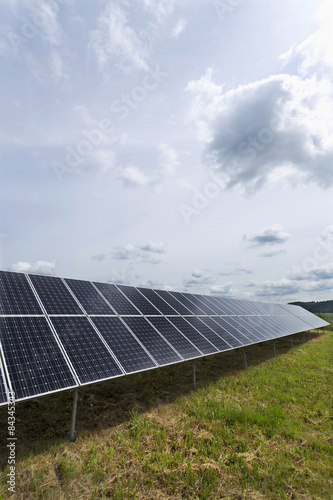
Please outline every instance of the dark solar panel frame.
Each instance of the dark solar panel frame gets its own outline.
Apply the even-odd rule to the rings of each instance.
[[[1,406],[8,403],[9,396],[9,392],[12,392],[11,388],[8,385],[7,380],[9,380],[9,377],[7,372],[6,374],[5,368],[4,357],[1,342],[0,345],[0,406]]]

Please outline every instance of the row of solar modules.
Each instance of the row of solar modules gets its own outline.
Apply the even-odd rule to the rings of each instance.
[[[162,307],[185,306],[177,297],[187,299],[189,308],[198,303],[216,305],[224,303],[224,299],[188,294],[174,294],[166,292],[96,283],[96,287],[89,282],[75,280],[66,280],[66,286],[61,278],[0,272],[1,293],[0,342],[2,361],[0,387],[0,403],[5,403],[7,399],[4,372],[9,383],[9,389],[15,391],[16,401],[99,381],[192,359],[323,326],[328,324],[310,313],[306,321],[302,320],[294,306],[282,307],[268,303],[269,313],[265,310],[265,304],[246,302],[246,315],[230,315],[204,314],[195,309],[197,314],[182,313],[172,309],[173,313],[166,317],[161,311]],[[109,314],[84,316],[87,310],[96,312],[100,298],[119,312],[123,297],[127,301],[123,288],[132,293],[132,301],[127,302],[134,307],[139,305],[140,295],[145,298],[143,291],[155,301],[149,304],[159,306],[158,314],[145,317],[136,310],[134,315],[117,316],[113,313]],[[72,301],[71,308],[75,305],[81,307],[69,289],[67,281],[72,284],[85,307],[68,317],[69,309],[63,312],[67,300]],[[259,311],[267,315],[257,316],[252,311]],[[235,301],[238,307],[243,306],[243,301]],[[58,311],[56,315],[52,316],[50,311]],[[42,314],[44,308],[50,316]]]
[[[193,294],[126,286],[56,277],[0,271],[0,315],[41,315],[45,313],[49,315],[145,315],[149,316],[162,315],[168,316],[177,315],[187,316],[195,315],[199,316],[216,315],[228,316],[233,315],[285,315],[286,311],[276,304],[271,304]]]

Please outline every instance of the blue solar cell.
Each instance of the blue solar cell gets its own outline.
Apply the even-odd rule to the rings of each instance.
[[[157,362],[161,366],[176,362],[183,361],[179,356],[165,340],[151,325],[145,317],[128,317],[123,320]]]
[[[185,359],[200,357],[202,355],[194,345],[172,325],[168,319],[164,317],[150,317],[149,320],[153,325],[174,348]]]
[[[203,312],[204,314],[208,315],[212,315],[216,314],[216,311],[214,310],[214,306],[210,305],[208,305],[207,300],[206,302],[202,296],[201,298],[201,296],[183,292],[182,295]]]
[[[141,287],[137,289],[163,314],[166,315],[177,315],[178,313],[161,298],[153,289],[141,288]]]
[[[186,307],[173,297],[169,292],[162,290],[154,290],[157,294],[171,306],[178,314],[185,315],[192,315],[193,313]]]
[[[158,315],[162,313],[152,305],[139,291],[132,287],[127,286],[117,285],[117,286],[128,298],[137,308],[142,314],[147,315]]]
[[[34,275],[32,274],[28,276],[31,280],[44,307],[49,315],[55,314],[58,315],[83,315],[83,312],[63,282],[61,278],[41,275]]]
[[[168,292],[192,313],[192,314],[197,315],[208,315],[197,305],[192,302],[182,294],[178,292]]]
[[[121,320],[119,317],[94,317],[93,321],[101,334],[127,373],[146,370],[157,366]]]
[[[178,329],[184,335],[205,355],[211,354],[218,351],[215,347],[200,333],[192,326],[187,322],[185,318],[179,317],[170,317],[169,319]]]
[[[52,317],[51,321],[62,344],[77,374],[81,384],[89,383],[116,377],[123,374],[121,370],[104,343],[86,317]]]
[[[42,315],[43,313],[32,289],[26,277],[23,273],[19,273],[0,271],[0,315],[12,315],[16,314],[29,315]]]
[[[90,282],[81,280],[71,279],[65,279],[67,284],[88,315],[114,315],[115,313],[100,294],[94,286]]]
[[[94,282],[94,284],[99,291],[105,298],[116,312],[120,315],[138,315],[139,313],[138,309],[136,309],[122,293],[118,290],[116,286],[112,284],[108,284],[104,283]]]
[[[77,386],[77,384],[61,350],[56,341],[45,317],[0,317],[0,339],[9,376],[16,400],[40,395]]]
[[[232,347],[235,348],[242,346],[244,344],[243,340],[238,339],[243,336],[237,332],[232,332],[239,338],[237,338],[233,335],[229,333],[230,332],[215,321],[221,319],[217,317],[212,318],[208,317],[202,317],[201,320],[210,328],[216,333],[226,342]],[[245,343],[250,343],[247,339]]]
[[[186,320],[194,327],[214,345],[215,345],[218,350],[222,352],[226,350],[231,349],[231,345],[230,345],[224,340],[214,331],[205,324],[202,320],[202,318],[194,317],[187,317]]]

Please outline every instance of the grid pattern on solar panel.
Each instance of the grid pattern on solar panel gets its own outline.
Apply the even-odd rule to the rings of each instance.
[[[17,273],[2,271],[0,271],[0,314],[2,315],[23,314],[32,315],[36,314],[42,315],[43,313],[28,281],[26,277],[23,273]]]
[[[157,308],[161,311],[162,314],[167,315],[174,315],[178,314],[175,310],[160,297],[154,290],[141,287],[137,289]]]
[[[194,304],[181,293],[179,292],[168,292],[184,306],[189,310],[190,310],[192,314],[197,315],[205,315],[206,313],[196,304]]]
[[[248,345],[252,343],[252,342],[245,333],[240,332],[240,331],[233,326],[232,325],[230,321],[234,317],[216,317],[215,316],[214,321],[225,330],[226,334],[224,335],[230,335],[237,339],[237,340],[245,345]],[[257,342],[257,339],[254,341]]]
[[[203,336],[192,326],[187,322],[185,318],[179,317],[170,317],[169,319],[180,331],[184,335],[204,354],[207,355],[217,352],[217,349]]]
[[[185,293],[183,291],[182,295],[185,299],[189,300],[192,304],[201,310],[204,314],[208,315],[212,315],[216,314],[214,310],[205,303],[201,301],[201,299],[197,296],[193,294]]]
[[[124,321],[157,362],[160,366],[176,362],[183,361],[179,356],[151,325],[144,317],[126,317]]]
[[[69,315],[83,315],[83,312],[64,284],[61,278],[41,275],[28,274],[36,290],[38,295],[48,314]]]
[[[187,338],[178,331],[166,318],[162,317],[152,317],[148,319],[153,325],[167,340],[176,350],[184,359],[189,359],[199,357],[202,355],[195,346],[190,343]]]
[[[118,317],[94,317],[92,320],[126,372],[127,373],[138,371],[146,370],[157,366],[147,353],[123,323]]]
[[[186,320],[212,343],[214,344],[219,351],[224,351],[230,349],[232,347],[215,332],[204,323],[201,318],[193,317],[187,317]]]
[[[251,342],[245,338],[243,342],[243,336],[238,332],[234,332],[238,338],[231,334],[223,327],[216,322],[220,318],[216,317],[212,318],[208,317],[201,317],[202,321],[210,328],[216,333],[232,347],[236,348]]]
[[[16,400],[39,395],[71,387],[78,386],[47,322],[44,317],[1,317],[0,322],[0,338],[4,354],[5,361]]]
[[[82,384],[93,382],[100,380],[116,377],[123,374],[121,370],[105,345],[92,326],[87,318],[83,317],[52,317],[51,320],[71,362]]]
[[[118,287],[139,310],[142,314],[147,315],[159,315],[162,313],[152,305],[139,291],[132,287],[118,285]]]
[[[169,292],[162,290],[154,290],[157,294],[171,306],[178,314],[185,315],[192,315],[193,313],[187,308],[173,297]]]
[[[93,282],[96,287],[102,294],[116,312],[120,315],[138,315],[139,312],[129,301],[117,288],[116,285],[97,282]]]
[[[88,315],[114,315],[115,313],[91,283],[87,281],[71,279],[64,279]]]
[[[245,334],[249,338],[255,342],[268,340],[271,337],[266,332],[262,332],[261,330],[257,328],[256,324],[251,323],[251,317],[247,316],[246,317],[242,316],[240,316],[235,318],[235,324],[237,325],[237,329],[241,332]],[[253,339],[248,335],[250,334],[256,338],[257,340]]]
[[[222,300],[218,300],[218,297],[207,296],[206,299],[208,301],[215,305],[218,308],[220,312],[217,314],[223,315],[227,315],[234,314],[234,312],[230,310],[227,306]]]
[[[224,314],[224,313],[223,309],[215,303],[214,303],[208,299],[210,298],[202,295],[196,295],[196,298],[202,303],[208,307],[212,312],[209,313],[209,315],[214,315],[219,314],[217,315]]]

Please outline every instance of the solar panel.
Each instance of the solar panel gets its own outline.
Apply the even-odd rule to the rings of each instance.
[[[233,329],[232,334],[223,326],[219,323],[216,322],[222,318],[216,317],[212,318],[208,317],[200,319],[210,328],[216,333],[226,342],[232,347],[236,348],[247,344],[251,342],[243,336],[238,332]],[[242,340],[238,339],[241,338]]]
[[[142,314],[147,315],[158,315],[162,313],[152,305],[147,298],[144,297],[139,291],[132,287],[126,286],[118,285],[118,287],[128,298],[137,308]]]
[[[43,313],[35,295],[26,277],[23,273],[19,273],[0,271],[0,315],[34,315],[42,315]]]
[[[185,318],[179,317],[170,317],[169,320],[182,334],[196,346],[198,350],[200,350],[203,354],[207,355],[218,352],[215,346],[203,336],[192,326],[187,322]]]
[[[182,293],[183,296],[188,300],[195,306],[202,311],[203,311],[204,314],[208,315],[212,315],[216,314],[216,313],[213,308],[209,307],[206,302],[202,301],[198,296],[192,294],[186,293]]]
[[[61,278],[41,275],[29,274],[29,277],[40,298],[43,305],[49,315],[55,314],[56,315],[83,315],[84,313],[68,290]]]
[[[156,367],[156,364],[124,324],[119,317],[94,317],[93,321],[101,334],[124,369],[126,373],[142,371]]]
[[[170,323],[167,318],[163,317],[150,317],[149,320],[152,324],[158,331],[176,350],[184,359],[189,359],[199,357],[203,354],[191,343],[191,342]]]
[[[97,290],[90,282],[81,280],[71,279],[65,279],[65,281],[72,291],[88,315],[114,315],[115,313],[112,309]]]
[[[115,377],[123,374],[115,360],[108,349],[86,317],[61,317],[57,316],[50,319],[62,344],[72,364],[81,384],[85,384]]]
[[[168,292],[163,290],[154,290],[163,300],[167,302],[169,306],[171,306],[178,314],[185,315],[192,315],[193,313],[176,299]]]
[[[153,327],[145,317],[128,317],[123,319],[126,324],[140,341],[160,366],[182,361],[182,359],[166,341]]]
[[[176,315],[178,314],[176,310],[174,309],[163,300],[154,290],[141,287],[137,289],[164,315]]]
[[[224,351],[324,326],[328,323],[298,306],[245,301],[204,295],[157,290],[39,275],[0,271],[0,404],[6,404],[8,389],[15,391],[17,400],[29,398],[167,365]]]
[[[116,312],[121,315],[138,315],[139,312],[129,301],[117,288],[116,285],[97,282],[94,282],[94,284],[99,291],[105,298]]]
[[[194,317],[187,317],[186,320],[188,322],[195,328],[220,351],[224,351],[233,348],[224,340],[214,331],[205,324],[202,320],[202,318]]]
[[[45,317],[0,317],[0,341],[3,349],[4,359],[16,400],[37,396],[52,392],[70,388],[78,385],[66,360],[55,338]]]
[[[182,294],[178,292],[168,292],[192,313],[192,314],[197,315],[206,315],[206,313],[196,304],[192,302]]]

